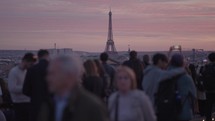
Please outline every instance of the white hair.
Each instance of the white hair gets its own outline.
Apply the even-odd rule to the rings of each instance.
[[[59,62],[59,65],[63,72],[67,73],[71,73],[77,76],[77,77],[79,80],[82,76],[84,72],[83,64],[80,58],[76,56],[58,55],[60,56],[55,57],[54,60],[55,61]]]

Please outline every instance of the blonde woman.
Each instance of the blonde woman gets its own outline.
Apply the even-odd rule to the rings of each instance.
[[[149,99],[144,92],[140,91],[136,89],[136,78],[134,73],[130,68],[123,66],[121,66],[117,68],[115,78],[115,83],[118,90],[118,91],[111,95],[109,99],[108,106],[108,107],[110,114],[110,120],[113,121],[156,121],[156,116],[153,109],[152,105]]]

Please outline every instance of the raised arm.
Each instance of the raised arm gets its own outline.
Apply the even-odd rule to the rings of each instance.
[[[160,81],[163,81],[171,78],[177,75],[182,74],[186,72],[184,68],[177,68],[179,69],[166,70],[162,70],[160,73]]]

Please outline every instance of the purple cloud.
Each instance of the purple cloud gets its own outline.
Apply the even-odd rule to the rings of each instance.
[[[82,0],[7,0],[3,1],[0,1],[0,33],[1,49],[20,49],[27,48],[39,49],[40,47],[47,48],[52,47],[52,43],[58,43],[60,47],[67,47],[89,51],[103,51],[106,41],[109,5],[113,12],[113,23],[114,39],[118,50],[127,50],[127,45],[132,43],[134,48],[137,50],[165,50],[172,44],[181,44],[187,48],[197,48],[214,49],[213,44],[215,44],[214,36],[215,28],[215,7],[214,9],[215,2],[208,0],[203,1],[201,0],[90,0],[86,1]]]

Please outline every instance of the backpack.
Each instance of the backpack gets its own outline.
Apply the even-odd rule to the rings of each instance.
[[[180,74],[180,75],[175,76],[170,79],[165,80],[165,81],[160,82],[157,93],[155,95],[155,104],[157,113],[157,117],[158,121],[176,121],[177,119],[178,114],[180,113],[183,107],[183,102],[179,93],[177,84],[177,80],[184,74]]]
[[[215,91],[215,63],[211,63],[213,64],[206,65],[204,71],[203,72],[204,82],[203,83],[206,91]]]

